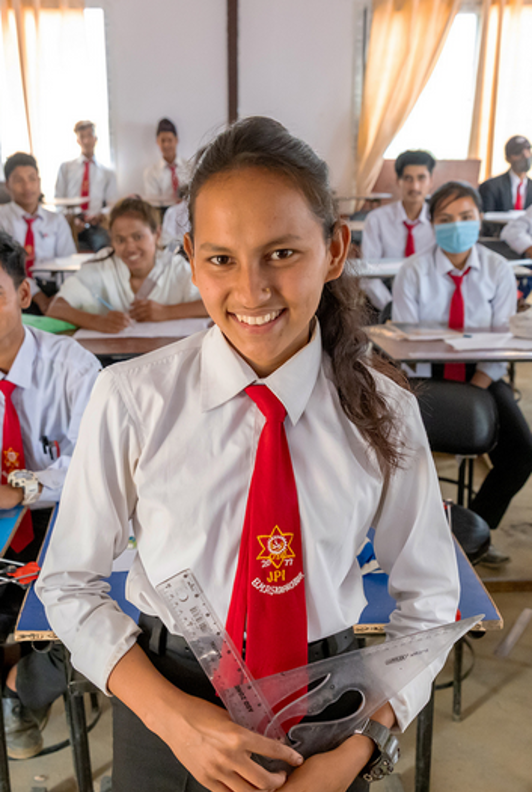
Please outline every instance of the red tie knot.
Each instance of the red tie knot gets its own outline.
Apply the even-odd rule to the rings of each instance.
[[[15,384],[4,379],[0,381],[0,392],[3,393],[5,398],[10,398],[12,393],[16,387]]]
[[[419,220],[416,221],[411,223],[406,221],[403,221],[404,226],[406,227],[409,232],[419,224]]]
[[[280,401],[266,385],[254,385],[248,386],[245,390],[248,396],[253,400],[268,422],[271,421],[282,423],[286,416],[286,409]]]
[[[33,223],[36,219],[35,217],[26,217],[24,216],[23,218],[26,223],[28,225],[29,229]]]
[[[453,281],[456,287],[460,289],[462,284],[463,278],[467,275],[470,270],[469,266],[461,275],[455,275],[450,272],[448,273],[450,277]]]

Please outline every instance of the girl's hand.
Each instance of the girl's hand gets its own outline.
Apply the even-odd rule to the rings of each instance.
[[[281,792],[345,792],[370,759],[374,749],[374,744],[369,738],[359,735],[347,739],[339,748],[332,751],[312,756],[291,774],[283,787]]]
[[[119,311],[109,311],[108,313],[98,318],[98,330],[104,333],[115,334],[126,328],[126,327],[132,323],[128,315]]]
[[[136,321],[140,322],[149,321],[153,322],[164,321],[166,317],[165,308],[167,307],[152,300],[146,299],[144,300],[135,300],[130,307],[130,316]]]
[[[233,723],[226,711],[215,705],[195,697],[187,696],[185,702],[181,698],[178,715],[172,701],[168,701],[168,711],[158,721],[157,733],[169,746],[179,760],[199,782],[213,792],[252,792],[256,790],[274,791],[284,785],[287,776],[284,772],[272,773],[264,769],[251,758],[252,753],[284,761],[294,766],[300,765],[303,761],[302,757],[290,747],[252,732]]]

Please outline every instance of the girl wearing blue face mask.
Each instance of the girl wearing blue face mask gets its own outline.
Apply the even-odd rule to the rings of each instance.
[[[517,290],[515,278],[508,262],[498,254],[477,243],[481,218],[481,200],[477,191],[465,182],[447,182],[433,194],[429,204],[429,212],[434,228],[436,243],[432,249],[408,259],[401,268],[394,282],[392,316],[394,321],[418,324],[440,323],[456,329],[471,328],[505,328],[516,310]],[[532,434],[514,398],[512,389],[503,379],[507,372],[506,363],[479,363],[471,366],[418,365],[416,376],[429,376],[466,381],[473,386],[489,389],[495,400],[499,414],[499,442],[490,455],[493,466],[470,507],[486,520],[493,530],[498,526],[512,498],[526,482],[532,470]],[[497,567],[510,559],[491,546],[482,563]]]

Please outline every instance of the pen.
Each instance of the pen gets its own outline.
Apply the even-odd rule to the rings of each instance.
[[[92,296],[108,309],[108,310],[113,311],[114,309],[112,305],[99,295],[93,293],[93,295]]]

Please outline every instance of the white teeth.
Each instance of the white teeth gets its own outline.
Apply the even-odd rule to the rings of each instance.
[[[273,321],[281,314],[281,310],[279,310],[265,315],[259,316],[247,316],[243,315],[235,314],[238,320],[243,323],[250,325],[263,325]]]

